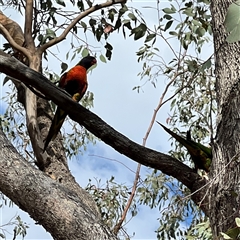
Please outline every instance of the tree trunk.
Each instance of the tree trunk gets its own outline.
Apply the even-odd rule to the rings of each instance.
[[[216,136],[213,148],[214,152],[214,158],[212,163],[211,180],[212,178],[210,208],[210,220],[214,237],[219,236],[220,232],[225,232],[230,228],[236,228],[235,219],[240,213],[240,93],[240,42],[231,44],[227,43],[226,40],[227,34],[223,25],[228,7],[234,1],[226,0],[215,0],[211,2],[211,10],[213,18],[213,27],[216,67],[215,65],[217,100],[218,105],[217,126]]]

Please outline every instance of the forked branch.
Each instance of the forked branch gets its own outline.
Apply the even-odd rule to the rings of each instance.
[[[91,7],[85,11],[79,14],[68,26],[62,33],[61,35],[49,41],[43,45],[39,48],[39,51],[43,52],[48,48],[60,42],[65,39],[67,35],[78,22],[85,17],[94,12],[100,9],[104,8],[117,4],[123,4],[127,2],[126,0],[112,0],[110,1],[106,1],[106,2],[101,4],[97,4]]]

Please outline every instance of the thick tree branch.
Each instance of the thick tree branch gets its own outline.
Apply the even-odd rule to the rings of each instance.
[[[43,45],[38,49],[42,52],[43,52],[48,48],[56,44],[65,39],[67,35],[76,24],[82,19],[92,13],[100,9],[104,8],[117,4],[122,4],[126,3],[126,0],[113,0],[109,1],[105,1],[107,2],[101,4],[97,4],[88,9],[77,16],[68,26],[63,32],[61,35],[51,40]]]
[[[87,204],[86,199],[93,201],[90,195],[89,195],[83,190],[80,196],[74,191],[53,180],[43,173],[32,166],[20,156],[4,135],[0,127],[0,191],[10,198],[13,202],[30,215],[37,223],[42,225],[51,234],[54,239],[69,240],[77,240],[96,239],[100,240],[107,239],[117,239],[102,222],[100,215],[94,208]]]
[[[192,191],[195,191],[204,185],[206,182],[192,169],[176,159],[168,155],[144,147],[134,142],[115,130],[100,118],[88,110],[84,108],[79,104],[75,102],[62,91],[42,75],[30,69],[15,59],[10,57],[0,57],[0,71],[11,76],[21,80],[25,83],[29,84],[44,94],[64,110],[69,113],[70,118],[82,125],[92,133],[120,153],[143,165],[158,169],[166,174],[174,177],[180,181]],[[193,195],[193,200],[197,203],[202,200],[202,196],[204,196],[205,189],[202,190]],[[208,215],[207,203],[202,205],[204,211]]]

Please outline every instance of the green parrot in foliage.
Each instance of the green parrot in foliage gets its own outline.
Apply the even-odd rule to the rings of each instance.
[[[157,122],[158,124],[162,126],[165,131],[167,132],[180,143],[187,148],[188,151],[195,165],[196,172],[198,169],[202,169],[206,171],[207,172],[209,172],[212,158],[212,152],[211,148],[205,146],[199,143],[194,142],[191,138],[190,131],[187,131],[187,138],[185,139],[164,126],[161,123]]]

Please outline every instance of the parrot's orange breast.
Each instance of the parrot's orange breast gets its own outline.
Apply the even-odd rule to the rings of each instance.
[[[61,77],[60,83],[59,86],[64,89],[70,94],[73,96],[75,93],[79,93],[82,96],[85,92],[87,88],[87,72],[85,68],[81,66],[77,65],[71,69]]]
[[[75,79],[85,83],[87,80],[87,73],[85,68],[81,66],[75,66],[74,68],[70,69],[68,73],[67,72],[66,80],[71,80]]]

